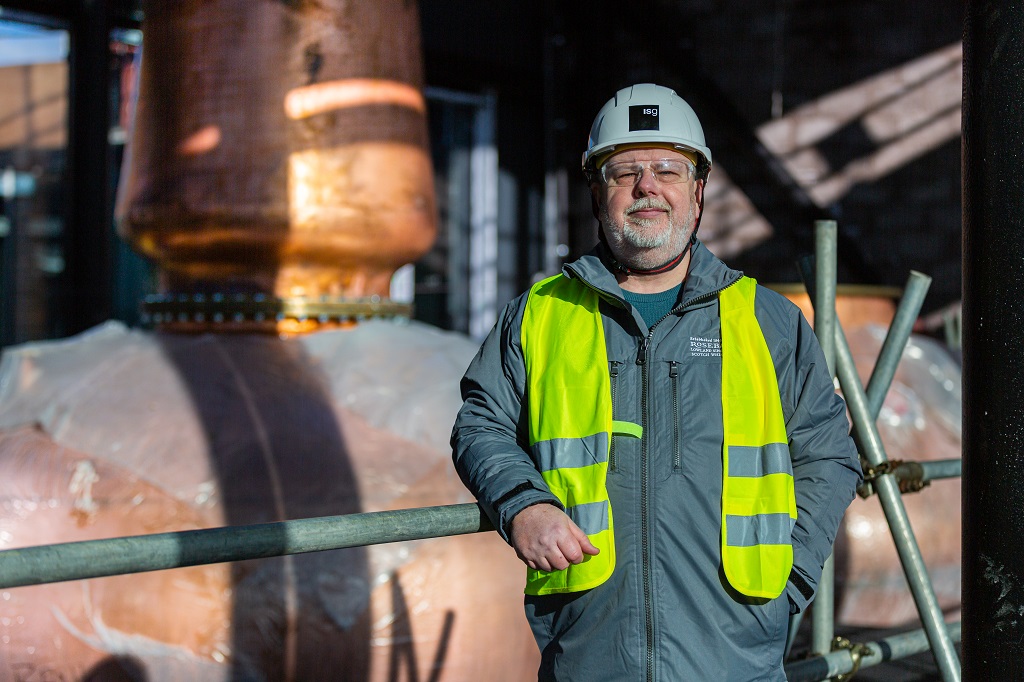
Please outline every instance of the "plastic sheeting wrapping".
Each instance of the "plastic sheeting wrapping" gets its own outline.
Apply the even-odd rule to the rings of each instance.
[[[144,333],[111,322],[72,339],[7,349],[0,370],[0,548],[470,501],[450,465],[448,436],[459,401],[457,381],[477,348],[469,339],[418,324],[370,321],[354,328],[289,339],[236,335],[179,336]],[[525,680],[535,678],[538,654],[521,612],[522,565],[493,533],[0,591],[0,681],[29,679],[260,680],[368,680],[439,679]],[[945,459],[959,456],[960,369],[937,343],[912,337],[879,417],[880,431],[891,459]],[[914,607],[877,499],[857,500],[849,510],[837,550],[841,622],[885,626],[914,620]],[[947,480],[904,499],[943,607],[959,605],[959,480]],[[885,332],[870,324],[847,334],[866,381]]]
[[[961,368],[945,348],[928,337],[911,336],[876,422],[889,460],[931,461],[961,458]],[[866,499],[856,498],[846,514],[836,551],[838,607],[836,612],[838,621],[852,625],[891,627],[917,621],[918,615],[877,496]],[[948,613],[958,611],[961,601],[961,495],[960,478],[935,480],[922,491],[902,496],[941,608]],[[886,328],[869,323],[846,333],[862,381],[866,384],[885,338]]]
[[[471,501],[451,467],[448,437],[459,403],[458,380],[476,349],[473,341],[419,324],[371,321],[353,328],[284,340],[269,336],[148,334],[110,322],[72,339],[7,349],[0,367],[0,548]],[[523,567],[494,533],[5,590],[0,595],[0,679],[265,680],[365,680],[434,679],[443,669],[446,679],[490,679],[500,669],[512,680],[535,676],[538,655],[521,610]]]

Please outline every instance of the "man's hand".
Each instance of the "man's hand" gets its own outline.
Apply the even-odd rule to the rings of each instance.
[[[570,564],[580,564],[587,555],[596,555],[601,551],[591,543],[586,535],[564,512],[552,505],[543,503],[530,506],[519,512],[512,520],[510,538],[519,558],[530,568],[546,571],[564,570]]]

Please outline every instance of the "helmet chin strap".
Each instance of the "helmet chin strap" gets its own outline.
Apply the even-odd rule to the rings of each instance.
[[[679,254],[660,265],[648,269],[627,266],[617,260],[608,245],[604,232],[603,226],[599,225],[598,233],[600,241],[604,247],[602,251],[609,265],[614,269],[626,275],[656,275],[672,270],[681,262],[696,242],[698,229],[703,212],[703,193],[699,201],[699,207],[700,211],[697,218],[689,241]]]

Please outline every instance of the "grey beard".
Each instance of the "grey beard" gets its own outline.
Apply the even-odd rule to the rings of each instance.
[[[695,205],[691,203],[687,214],[681,225],[675,213],[669,212],[667,229],[659,233],[652,233],[645,231],[654,224],[654,220],[625,218],[622,225],[613,221],[606,206],[602,207],[601,220],[606,238],[616,258],[628,267],[643,269],[658,267],[684,250],[695,224]],[[666,206],[643,196],[630,206],[629,211]],[[651,253],[668,245],[673,245],[668,255]]]

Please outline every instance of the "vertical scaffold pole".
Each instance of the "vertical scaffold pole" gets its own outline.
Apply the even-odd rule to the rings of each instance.
[[[814,330],[825,357],[830,376],[835,378],[835,349],[837,266],[837,226],[835,221],[817,221],[815,225],[815,255]],[[834,630],[835,582],[834,553],[830,553],[824,565],[814,602],[812,614],[812,652],[816,655],[825,655],[831,652]]]
[[[1024,267],[1024,105],[1024,3],[1010,0],[969,0],[965,5],[962,142],[963,292],[963,496],[962,586],[963,590],[963,654],[966,680],[978,681],[1020,679],[1024,648],[1024,519],[1021,509],[1024,479],[1024,302],[1019,285]]]

